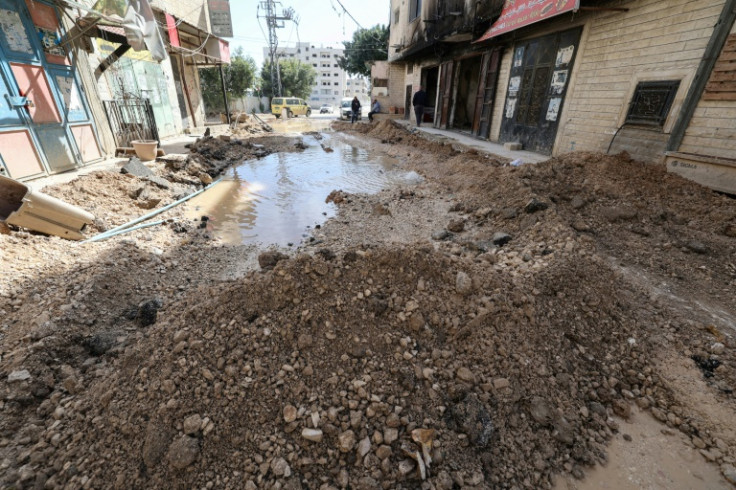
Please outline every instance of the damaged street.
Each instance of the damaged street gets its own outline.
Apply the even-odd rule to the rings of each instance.
[[[215,183],[210,190],[155,217],[163,223],[97,241],[74,242],[13,227],[0,232],[0,486],[4,488],[583,488],[728,488],[736,483],[735,389],[736,385],[736,200],[621,153],[570,152],[536,164],[522,164],[387,120],[361,123],[269,119],[272,131],[228,131],[194,139],[185,154],[168,154],[145,164],[95,171],[40,190],[95,215],[84,236],[94,237]]]

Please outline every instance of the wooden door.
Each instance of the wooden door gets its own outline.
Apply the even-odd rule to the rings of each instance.
[[[449,60],[441,65],[440,80],[440,92],[441,100],[439,105],[440,109],[439,127],[442,129],[447,129],[449,120],[452,92],[452,86],[454,62]],[[438,121],[437,117],[434,121]]]
[[[490,125],[496,92],[496,86],[500,64],[501,52],[501,48],[497,48],[484,54],[482,59],[480,77],[476,99],[472,132],[476,136],[488,138],[490,129]]]

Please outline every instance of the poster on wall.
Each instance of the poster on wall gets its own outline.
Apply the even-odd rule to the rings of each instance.
[[[45,53],[49,55],[62,57],[66,57],[66,51],[63,46],[60,45],[61,39],[57,32],[53,30],[37,27],[39,37]]]
[[[553,72],[553,75],[551,85],[551,93],[558,95],[563,93],[566,85],[568,74],[568,70],[558,70]]]
[[[80,96],[73,79],[71,77],[56,75],[56,80],[58,88],[68,112],[76,112],[83,111],[84,109]]]
[[[557,53],[555,65],[557,67],[568,64],[571,62],[575,47],[571,45],[567,47],[559,49]]]
[[[508,91],[510,96],[516,96],[519,90],[520,86],[521,78],[520,76],[518,76],[510,78],[509,83],[509,87]]]
[[[559,111],[561,104],[562,98],[558,97],[550,99],[546,116],[546,120],[553,122],[557,120]]]
[[[0,30],[5,39],[10,50],[17,53],[33,54],[33,50],[18,12],[5,9],[0,9]]]
[[[509,119],[513,118],[517,99],[515,98],[507,98],[505,117]]]
[[[513,67],[518,67],[522,66],[523,62],[523,58],[525,49],[524,45],[520,47],[517,47],[514,54]]]

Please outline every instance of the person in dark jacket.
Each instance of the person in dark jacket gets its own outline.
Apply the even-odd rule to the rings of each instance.
[[[358,118],[361,112],[361,105],[357,97],[358,96],[355,96],[351,104],[351,124],[355,122]]]
[[[424,114],[424,109],[427,104],[427,95],[422,86],[420,85],[418,91],[414,94],[412,102],[414,109],[416,119],[417,127],[421,126],[421,122]]]

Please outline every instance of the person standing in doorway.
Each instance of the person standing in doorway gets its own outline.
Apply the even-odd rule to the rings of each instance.
[[[420,84],[418,91],[414,94],[412,102],[414,109],[416,120],[417,127],[421,126],[422,118],[423,120],[424,109],[427,103],[427,95],[424,89]]]
[[[357,97],[358,96],[355,96],[351,104],[351,124],[355,122],[359,118],[361,110],[361,106],[360,102]]]

